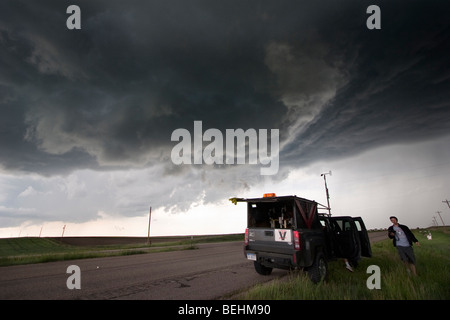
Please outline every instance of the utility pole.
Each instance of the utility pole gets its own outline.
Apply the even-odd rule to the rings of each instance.
[[[436,214],[437,212],[442,222],[443,226],[445,226],[445,224],[440,214],[442,212],[440,211],[436,211]]]
[[[446,199],[446,200],[441,202],[446,203],[447,203],[447,204],[450,209],[450,201]]]
[[[438,226],[438,224],[435,216],[433,216],[433,220],[434,226]]]
[[[150,237],[150,233],[151,217],[151,205],[149,211],[149,216],[148,231],[148,235],[147,244],[150,245],[151,245]]]
[[[331,170],[327,173],[324,173],[320,175],[324,177],[325,188],[326,192],[327,201],[329,216],[331,216],[331,212],[330,203],[329,199],[330,199],[329,193],[326,180],[326,175],[329,174],[331,177],[332,173]]]

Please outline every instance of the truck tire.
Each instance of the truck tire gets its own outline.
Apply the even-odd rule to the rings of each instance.
[[[328,267],[327,262],[323,253],[322,252],[318,252],[314,260],[314,261],[313,265],[306,269],[308,275],[313,283],[318,283],[322,281],[326,281],[328,276]]]
[[[257,273],[261,275],[270,275],[273,269],[274,268],[267,267],[258,262],[255,261],[254,263],[254,267]]]

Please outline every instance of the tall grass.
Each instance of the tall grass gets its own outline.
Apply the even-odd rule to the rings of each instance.
[[[414,246],[418,276],[411,275],[400,260],[396,249],[392,245],[392,240],[385,240],[372,245],[373,258],[363,258],[353,273],[345,269],[342,261],[334,261],[329,263],[329,280],[316,285],[311,282],[305,273],[298,271],[293,272],[285,278],[275,280],[268,284],[261,284],[242,294],[238,298],[256,300],[260,299],[279,300],[314,300],[318,299],[329,300],[359,300],[400,299],[404,300],[429,299],[450,299],[450,228],[432,231],[433,240],[428,241],[423,233],[415,232],[416,236],[420,240],[421,247]],[[381,279],[381,289],[368,289],[366,282],[371,273],[366,273],[369,265],[376,265],[380,267]]]

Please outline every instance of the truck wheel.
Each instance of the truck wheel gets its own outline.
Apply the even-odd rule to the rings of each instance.
[[[261,275],[270,275],[273,269],[274,268],[267,267],[258,262],[254,262],[254,266],[257,273]]]
[[[322,252],[318,252],[315,258],[313,265],[306,270],[310,278],[313,283],[318,283],[322,281],[326,281],[328,274],[328,268],[327,263],[324,256]]]

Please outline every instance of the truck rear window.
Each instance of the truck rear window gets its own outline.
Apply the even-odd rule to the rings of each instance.
[[[278,201],[276,202],[248,202],[248,227],[275,228],[295,228],[294,207],[294,201]]]

